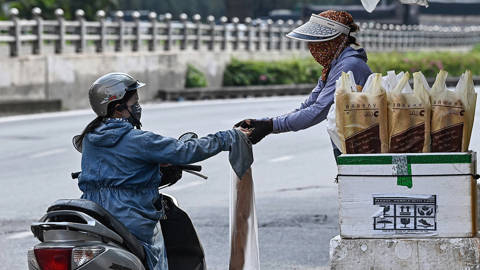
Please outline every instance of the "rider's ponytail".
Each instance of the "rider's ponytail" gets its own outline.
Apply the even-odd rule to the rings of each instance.
[[[86,134],[92,131],[100,125],[104,117],[98,116],[96,118],[87,125],[80,135],[77,135],[73,137],[72,142],[74,147],[77,151],[81,153],[82,151],[82,143],[84,138]]]

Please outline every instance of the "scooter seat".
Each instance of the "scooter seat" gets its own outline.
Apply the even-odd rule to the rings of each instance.
[[[83,199],[60,199],[55,202],[48,208],[47,212],[55,211],[60,210],[70,210],[79,211],[88,215],[94,218],[107,227],[115,232],[122,237],[124,241],[123,245],[131,252],[138,257],[141,261],[145,261],[145,253],[143,247],[134,235],[120,222],[105,209],[99,205],[92,201]]]

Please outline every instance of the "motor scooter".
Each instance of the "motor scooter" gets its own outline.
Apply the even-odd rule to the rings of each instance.
[[[46,213],[39,221],[32,224],[31,229],[34,235],[41,242],[28,251],[28,266],[30,270],[138,270],[143,270],[147,269],[144,250],[142,245],[129,230],[104,208],[92,201],[81,199],[60,199],[49,206]],[[194,227],[188,215],[179,207],[175,198],[169,195],[161,193],[162,200],[155,204],[165,209],[166,219],[160,220],[167,253],[169,270],[205,270],[206,266],[204,252]],[[201,166],[195,165],[182,165],[182,170],[196,175],[206,179],[204,175],[200,174]],[[183,141],[199,137],[194,133],[188,132],[178,138]],[[176,183],[164,183],[159,189],[167,187]],[[77,178],[81,172],[72,173],[72,178]]]

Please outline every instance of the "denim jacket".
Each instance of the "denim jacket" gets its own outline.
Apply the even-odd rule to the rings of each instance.
[[[154,259],[149,251],[155,227],[164,214],[162,209],[157,209],[154,204],[160,197],[158,189],[162,181],[162,175],[159,169],[159,164],[170,164],[177,165],[193,163],[206,159],[222,151],[228,151],[233,142],[238,141],[238,134],[235,130],[221,131],[205,137],[181,142],[176,139],[162,136],[146,131],[136,129],[127,121],[123,119],[107,119],[97,128],[85,136],[82,146],[83,150],[81,166],[82,170],[78,184],[83,193],[82,198],[96,202],[107,210],[128,228],[130,232],[138,238],[144,246],[150,265],[155,265]]]

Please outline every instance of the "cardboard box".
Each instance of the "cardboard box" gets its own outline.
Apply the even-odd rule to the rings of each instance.
[[[464,153],[438,153],[341,155],[338,159],[339,211],[340,235],[344,238],[413,238],[436,237],[472,237],[476,235],[476,198],[477,194],[476,181],[473,176],[476,172],[476,153],[472,152]]]

